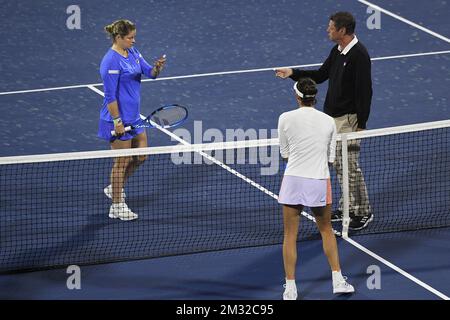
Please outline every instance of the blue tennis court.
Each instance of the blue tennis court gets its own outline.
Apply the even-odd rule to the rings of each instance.
[[[0,123],[4,138],[0,141],[0,157],[102,150],[109,150],[109,145],[97,137],[99,111],[103,100],[99,64],[111,44],[102,27],[119,18],[131,19],[137,26],[137,46],[149,63],[166,53],[168,62],[159,79],[142,82],[141,112],[146,114],[167,103],[181,103],[189,108],[189,120],[169,133],[155,129],[147,130],[150,146],[176,146],[183,140],[189,144],[215,142],[232,137],[227,130],[242,130],[248,139],[274,139],[279,115],[296,107],[291,81],[276,78],[272,69],[284,66],[317,67],[324,61],[333,45],[327,38],[326,27],[331,13],[343,10],[352,12],[357,20],[356,34],[368,49],[372,59],[373,98],[368,130],[449,120],[450,55],[450,23],[447,18],[450,4],[442,1],[371,1],[236,1],[136,1],[129,6],[103,1],[78,1],[81,29],[69,29],[67,24],[69,1],[42,1],[31,3],[23,1],[3,1],[0,17],[16,26],[0,50],[1,62]],[[87,160],[60,167],[49,164],[30,165],[30,172],[38,167],[42,174],[31,173],[21,179],[0,180],[10,186],[0,195],[1,243],[13,240],[19,249],[3,246],[1,255],[9,265],[1,269],[23,268],[22,272],[7,272],[0,275],[1,299],[280,300],[284,275],[281,247],[282,235],[281,209],[270,194],[279,191],[279,177],[261,179],[254,173],[261,169],[259,164],[232,165],[228,171],[219,166],[201,166],[192,171],[177,167],[166,168],[150,159],[141,170],[140,179],[131,180],[127,190],[132,205],[144,213],[139,220],[128,224],[107,219],[108,203],[101,190],[107,184],[110,163],[103,160]],[[307,232],[299,243],[297,278],[300,299],[387,300],[426,300],[449,299],[450,284],[443,280],[450,267],[449,245],[450,235],[450,191],[436,188],[450,179],[449,160],[450,142],[447,135],[425,136],[419,132],[410,135],[418,151],[409,151],[406,146],[383,143],[366,155],[368,161],[375,153],[381,160],[366,167],[371,172],[369,185],[380,219],[374,223],[381,232],[353,233],[349,239],[338,238],[342,269],[357,290],[354,295],[338,297],[332,295],[329,270],[318,236],[307,219],[302,219],[301,228],[309,224]],[[68,264],[81,264],[81,290],[68,290]],[[379,10],[379,29],[369,29],[366,24],[372,14],[367,11],[370,4]],[[427,202],[399,199],[397,192],[406,186],[406,194],[427,194]],[[322,108],[327,87],[326,83],[319,86],[318,109]],[[257,184],[257,188],[229,173],[235,170]],[[395,176],[396,184],[382,185],[385,175]],[[20,228],[37,217],[41,223],[27,229]],[[77,212],[81,218],[67,221],[63,215]],[[374,269],[379,271],[379,285],[372,285]],[[26,273],[37,260],[41,270]],[[249,217],[270,216],[269,220],[242,218],[243,213]],[[44,211],[49,204],[65,210]],[[38,205],[41,211],[28,212],[30,205]],[[403,160],[399,155],[408,154],[415,161]],[[45,224],[51,220],[57,223],[55,230]],[[150,210],[159,207],[174,215]],[[51,238],[55,245],[46,248],[46,240]],[[206,227],[209,237],[204,237],[202,232]],[[21,249],[26,242],[34,245]]]

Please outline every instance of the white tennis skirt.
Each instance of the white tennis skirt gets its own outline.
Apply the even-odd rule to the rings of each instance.
[[[330,179],[315,179],[284,175],[279,194],[278,201],[280,204],[293,205],[301,205],[309,207],[321,207],[332,203],[332,196]]]

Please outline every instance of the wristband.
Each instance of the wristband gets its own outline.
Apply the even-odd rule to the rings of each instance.
[[[122,123],[122,121],[120,117],[115,118],[113,119],[114,125],[117,125]]]

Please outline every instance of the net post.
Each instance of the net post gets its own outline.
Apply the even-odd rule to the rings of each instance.
[[[342,233],[342,238],[348,238],[348,229],[350,221],[349,212],[349,183],[348,160],[348,139],[347,134],[343,133],[345,134],[341,134],[342,144],[341,142],[342,154],[342,185],[343,207]]]

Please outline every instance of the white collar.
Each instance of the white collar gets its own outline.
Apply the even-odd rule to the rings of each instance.
[[[342,50],[342,48],[339,44],[338,49],[341,53],[341,54],[346,55],[357,42],[358,44],[358,40],[356,36],[357,35],[355,35],[351,42]]]

